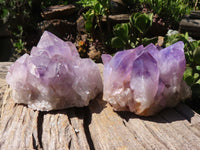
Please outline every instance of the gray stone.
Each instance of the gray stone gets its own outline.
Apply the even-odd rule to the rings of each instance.
[[[54,19],[61,19],[72,14],[76,11],[76,7],[74,5],[70,4],[71,5],[59,5],[51,6],[44,10],[42,14],[41,14],[43,18],[47,20]]]
[[[200,19],[200,11],[191,11],[191,13],[189,17],[195,19]]]
[[[108,17],[111,23],[115,23],[113,24],[119,23],[123,23],[128,22],[131,15],[129,14],[120,14],[118,15],[109,15]],[[106,16],[103,16],[102,19],[103,22],[106,22]]]
[[[96,50],[95,46],[92,46],[88,49],[90,50],[88,54],[89,58],[91,58],[91,59],[96,61],[94,62],[101,62],[101,52],[97,50]]]
[[[77,31],[80,32],[84,32],[85,33],[86,32],[85,25],[85,21],[83,17],[84,16],[80,16],[77,20],[76,22],[77,26]]]
[[[200,38],[200,19],[193,19],[189,18],[185,18],[181,20],[179,27],[181,33],[183,33],[188,32],[190,36],[192,36],[194,38]]]
[[[123,2],[123,0],[110,0],[110,8],[111,14],[117,14],[126,13],[127,9],[127,8]]]
[[[67,32],[69,35],[70,33],[74,34],[72,33],[76,33],[76,23],[70,22],[66,20],[58,19],[53,19],[51,20],[46,20],[40,23],[38,24],[40,25],[38,25],[40,29],[42,32],[46,30],[53,33],[59,37],[65,37]]]

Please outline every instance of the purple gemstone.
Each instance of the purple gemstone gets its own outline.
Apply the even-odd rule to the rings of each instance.
[[[191,89],[182,79],[186,64],[184,52],[184,46],[183,42],[178,42],[164,49],[159,50],[157,47],[152,44],[147,45],[146,47],[140,46],[135,49],[128,50],[119,52],[113,57],[106,55],[101,56],[105,64],[104,69],[104,91],[103,99],[109,102],[113,107],[117,111],[130,111],[136,113],[136,114],[145,116],[152,115],[164,108],[167,107],[175,106],[178,102],[191,96]]]
[[[87,106],[90,100],[94,99],[98,93],[102,92],[103,87],[102,82],[101,76],[97,66],[91,59],[82,59],[80,58],[75,46],[70,42],[65,42],[49,32],[45,31],[42,36],[37,46],[32,48],[30,56],[27,54],[25,54],[21,57],[11,66],[7,75],[6,80],[13,90],[13,98],[16,103],[23,103],[36,110],[46,111],[58,109],[62,109],[72,107],[80,107]]]

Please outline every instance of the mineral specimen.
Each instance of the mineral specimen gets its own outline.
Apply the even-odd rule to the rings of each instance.
[[[33,110],[47,111],[72,107],[80,107],[88,105],[90,100],[95,98],[98,93],[102,92],[103,88],[101,76],[97,66],[91,59],[82,59],[80,58],[75,46],[70,42],[65,42],[49,32],[45,31],[42,36],[37,46],[32,48],[31,55],[25,54],[21,57],[11,66],[7,75],[6,80],[13,90],[13,98],[16,103],[20,103],[27,104],[29,107],[35,109]]]
[[[146,116],[152,115],[166,107],[171,107],[175,106],[178,102],[191,96],[191,89],[182,79],[186,64],[184,52],[184,44],[180,41],[166,48],[159,51],[152,43],[145,47],[141,46],[134,49],[127,50],[118,52],[113,57],[107,54],[102,55],[102,59],[104,64],[104,80],[103,99],[109,102],[113,106],[115,111],[130,111],[135,113],[139,115]]]

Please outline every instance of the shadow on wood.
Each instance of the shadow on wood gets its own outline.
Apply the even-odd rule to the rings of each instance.
[[[186,108],[187,106],[183,104],[179,104],[178,106],[173,109],[174,108],[169,108],[165,109],[156,115],[155,116],[147,117],[143,117],[133,114],[135,113],[129,112],[116,112],[120,117],[124,119],[125,119],[128,123],[129,119],[133,119],[136,118],[144,120],[151,121],[158,123],[170,123],[175,121],[188,120],[190,122],[191,122],[191,118],[194,116],[194,112],[188,107],[189,108]],[[187,113],[184,113],[178,109],[176,109],[181,107],[181,106],[185,108],[183,109],[187,109]]]

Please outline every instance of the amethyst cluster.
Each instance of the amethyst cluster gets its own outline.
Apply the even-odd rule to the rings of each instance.
[[[186,64],[184,52],[184,46],[183,42],[178,42],[164,49],[159,50],[152,43],[145,47],[141,46],[134,49],[118,52],[113,57],[107,54],[102,55],[104,66],[104,85],[103,87],[101,76],[97,66],[91,59],[81,59],[75,46],[70,42],[65,42],[60,39],[51,33],[45,31],[42,36],[37,46],[32,48],[30,55],[25,54],[16,61],[10,68],[6,77],[7,82],[8,82],[13,90],[13,100],[17,103],[23,103],[36,110],[47,111],[72,107],[78,107],[87,106],[90,100],[95,98],[97,94],[103,91],[103,99],[107,101],[113,106],[116,111],[129,111],[145,116],[152,115],[166,107],[173,107],[181,100],[185,99],[191,96],[191,89],[182,79]]]
[[[55,109],[60,109],[72,107],[80,107],[88,105],[90,100],[95,98],[98,93],[102,92],[103,88],[101,76],[97,66],[91,59],[82,59],[80,58],[76,48],[71,42],[65,42],[60,39],[51,33],[45,31],[42,36],[37,46],[32,48],[31,55],[25,54],[16,61],[10,68],[8,73],[6,77],[7,82],[8,82],[13,90],[13,98],[16,103],[23,103],[36,110],[47,111]]]
[[[104,64],[104,80],[103,99],[109,102],[113,106],[115,110],[120,111],[130,111],[135,113],[139,115],[145,116],[152,115],[166,107],[172,107],[176,105],[179,101],[191,96],[191,89],[182,79],[186,64],[184,52],[184,43],[180,41],[164,49],[158,50],[152,43],[145,47],[141,46],[134,49],[127,50],[118,52],[113,57],[107,54],[102,55],[102,59]]]

